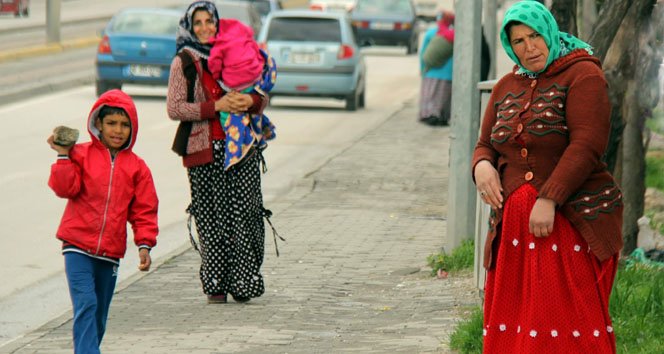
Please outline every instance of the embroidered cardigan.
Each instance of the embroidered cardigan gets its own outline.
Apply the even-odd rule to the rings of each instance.
[[[167,98],[167,111],[169,118],[173,120],[193,122],[187,145],[187,154],[183,158],[183,165],[188,168],[213,162],[212,138],[211,129],[212,121],[220,118],[214,107],[214,100],[208,99],[204,88],[200,80],[203,68],[201,58],[195,52],[189,51],[196,66],[197,73],[194,88],[194,103],[187,102],[187,81],[183,72],[181,59],[176,55],[171,64]],[[267,104],[267,99],[259,94],[250,94],[254,102],[247,113],[262,114],[262,111]]]
[[[482,160],[487,160],[493,164],[500,176],[505,198],[526,182],[538,189],[538,197],[552,199],[563,214],[588,242],[590,249],[601,262],[618,252],[622,247],[622,198],[621,191],[601,160],[607,145],[610,127],[610,106],[605,79],[598,59],[589,55],[585,50],[576,50],[552,63],[547,70],[535,78],[515,74],[516,66],[513,73],[507,74],[495,85],[484,115],[480,135],[472,160],[473,178],[475,165]],[[493,242],[501,232],[500,227],[503,209],[491,211],[489,230],[485,247],[484,268],[492,268]]]

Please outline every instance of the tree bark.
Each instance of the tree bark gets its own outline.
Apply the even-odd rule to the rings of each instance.
[[[576,16],[577,0],[555,0],[552,5],[550,10],[556,20],[560,31],[569,33],[576,36],[577,32]]]
[[[603,61],[624,18],[629,8],[630,8],[634,0],[606,0],[600,10],[597,23],[593,32],[588,41],[594,48],[594,54],[602,61]]]

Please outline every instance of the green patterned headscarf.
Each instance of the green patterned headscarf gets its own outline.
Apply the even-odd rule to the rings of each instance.
[[[566,55],[573,50],[583,48],[593,55],[591,46],[572,35],[564,32],[560,32],[554,17],[548,9],[542,4],[537,1],[529,0],[523,0],[512,5],[507,11],[503,20],[500,36],[503,47],[510,58],[520,67],[518,73],[534,76],[546,70],[551,63],[555,60]],[[549,50],[549,55],[545,67],[540,71],[535,73],[525,69],[512,49],[508,34],[506,28],[510,22],[518,22],[528,26],[542,35]]]

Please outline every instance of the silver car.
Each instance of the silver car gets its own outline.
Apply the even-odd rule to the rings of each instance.
[[[347,110],[352,111],[365,106],[366,69],[364,58],[357,43],[349,17],[344,12],[327,12],[304,10],[281,10],[269,15],[258,38],[259,45],[270,53],[277,63],[277,78],[275,87],[271,91],[271,96],[293,96],[330,97],[345,100]]]

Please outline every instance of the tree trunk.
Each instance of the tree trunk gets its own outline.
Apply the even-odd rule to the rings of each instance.
[[[655,7],[655,0],[635,0],[632,5],[623,24],[624,35],[630,39],[623,38],[622,43],[629,42],[622,54],[621,63],[623,79],[627,79],[626,89],[622,106],[622,113],[625,124],[623,135],[622,154],[622,169],[630,172],[621,174],[621,184],[625,207],[623,215],[623,235],[625,243],[622,254],[629,255],[636,248],[638,235],[638,220],[644,213],[645,177],[645,153],[643,133],[646,119],[652,115],[652,108],[656,105],[659,96],[658,87],[657,77],[661,61],[660,44],[657,37],[664,34],[661,24],[663,6]]]
[[[576,16],[577,0],[554,0],[550,10],[556,20],[560,31],[566,32],[576,36],[577,32]]]
[[[588,42],[594,47],[594,54],[603,62],[607,53],[626,14],[628,9],[632,6],[633,0],[606,0],[600,10],[597,23],[596,22],[595,28]]]

